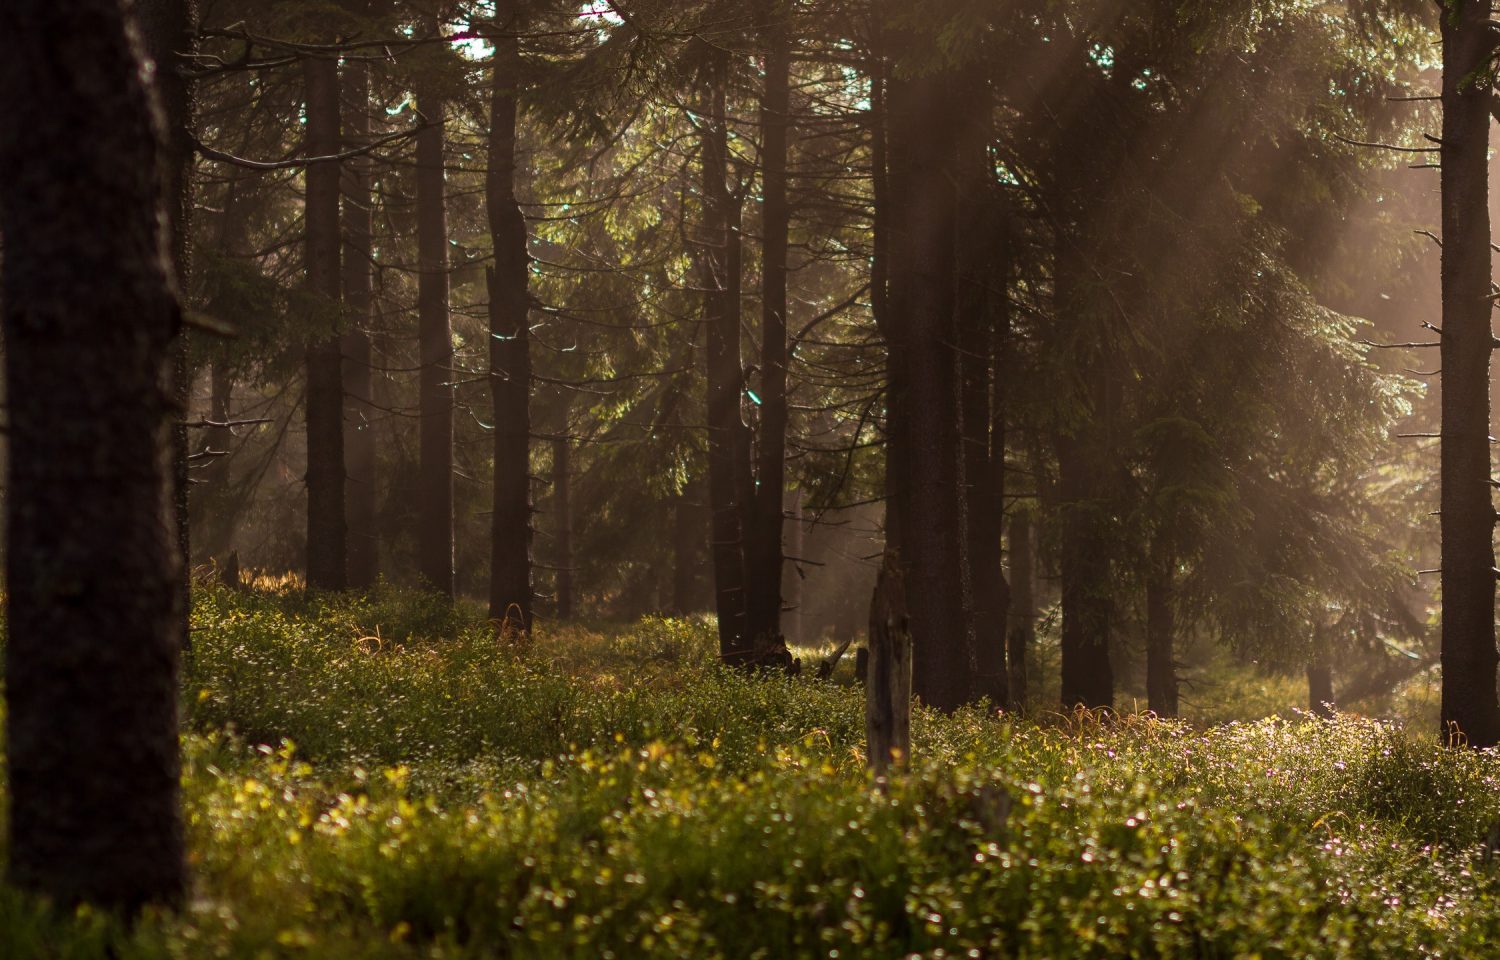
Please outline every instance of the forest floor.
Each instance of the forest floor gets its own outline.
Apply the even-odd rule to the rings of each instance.
[[[628,628],[544,631],[524,650],[496,642],[479,616],[399,590],[341,600],[203,588],[195,605],[193,657],[185,676],[185,791],[195,894],[183,912],[149,916],[129,930],[98,914],[51,911],[0,887],[0,957],[616,957],[1485,957],[1500,943],[1500,875],[1489,850],[1500,826],[1500,756],[1443,749],[1388,722],[1283,718],[1198,727],[1149,719],[1017,721],[975,710],[948,717],[918,712],[911,770],[877,792],[864,771],[862,701],[857,687],[802,678],[749,679],[714,666],[712,630],[702,623],[651,618]]]

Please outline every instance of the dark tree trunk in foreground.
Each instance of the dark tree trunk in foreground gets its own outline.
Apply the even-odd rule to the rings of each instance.
[[[761,400],[758,435],[758,457],[752,519],[749,531],[747,624],[759,660],[765,663],[778,656],[790,665],[781,631],[786,435],[788,424],[787,383],[788,362],[787,317],[788,240],[790,217],[787,191],[790,60],[788,4],[775,0],[762,4],[762,34],[765,51],[765,78],[761,104],[763,203]]]
[[[1152,545],[1146,577],[1146,619],[1148,708],[1160,717],[1177,717],[1179,712],[1179,688],[1175,662],[1176,602],[1176,560],[1168,534],[1158,533]]]
[[[5,236],[3,317],[8,406],[6,721],[9,812],[8,868],[11,882],[68,904],[81,900],[130,911],[147,902],[180,900],[185,882],[177,713],[177,666],[185,616],[173,503],[172,431],[178,413],[172,392],[171,344],[180,327],[160,192],[165,178],[143,61],[118,2],[17,0],[6,7],[7,28],[0,32],[0,89],[10,112],[0,130],[0,232]]]
[[[372,159],[359,156],[343,162],[343,226],[344,234],[342,278],[346,328],[341,341],[344,399],[345,502],[348,586],[362,590],[373,587],[379,575],[379,542],[376,526],[376,453],[373,398],[373,349],[366,327],[371,317],[373,276],[372,246],[373,222]],[[369,63],[353,57],[344,65],[346,96],[352,107],[343,123],[345,150],[357,149],[368,141],[370,130],[369,112],[370,84]],[[368,4],[356,4],[362,11]]]
[[[486,198],[495,262],[489,275],[490,377],[494,426],[494,475],[492,529],[492,560],[489,617],[523,633],[531,630],[533,613],[530,476],[530,396],[529,311],[527,225],[516,197],[518,87],[521,81],[519,41],[514,37],[496,37]],[[516,25],[507,18],[500,26],[514,32]]]
[[[1008,535],[1011,599],[1008,612],[1007,643],[1007,676],[1009,693],[1008,700],[1009,709],[1019,712],[1026,708],[1028,693],[1028,678],[1027,665],[1035,640],[1036,609],[1034,587],[1033,521],[1030,513],[1018,512],[1010,519]]]
[[[904,389],[889,398],[897,407],[896,457],[904,475],[899,482],[900,555],[910,613],[913,648],[913,690],[925,704],[952,711],[972,698],[974,666],[966,555],[966,498],[960,433],[959,368],[955,319],[955,237],[957,197],[954,188],[956,141],[962,120],[961,100],[951,73],[930,71],[902,77],[898,70],[887,83],[890,262],[888,301],[891,356],[899,355]],[[913,60],[927,62],[920,51],[912,51]]]
[[[1067,237],[1058,244],[1055,286],[1059,315],[1082,327],[1074,348],[1078,382],[1083,384],[1078,409],[1059,429],[1055,438],[1060,503],[1059,534],[1062,615],[1061,644],[1061,704],[1064,711],[1080,707],[1105,710],[1113,707],[1114,681],[1110,653],[1110,637],[1114,615],[1112,588],[1110,492],[1108,485],[1112,466],[1109,452],[1110,395],[1102,339],[1102,320],[1092,315],[1081,253],[1071,246],[1077,239]]]
[[[419,268],[418,313],[420,361],[419,388],[418,571],[429,587],[451,598],[454,593],[454,485],[453,470],[454,430],[453,349],[449,306],[448,245],[445,188],[444,131],[445,106],[439,97],[429,93],[419,95],[419,110],[428,125],[416,135],[417,240]]]
[[[146,0],[137,4],[137,13],[147,53],[157,66],[154,79],[165,123],[164,158],[164,199],[170,234],[170,247],[178,289],[186,292],[191,271],[192,178],[195,151],[192,136],[194,105],[192,84],[183,69],[189,62],[187,55],[197,50],[197,12],[194,0]],[[186,418],[191,406],[192,377],[187,330],[184,326],[173,345],[174,394],[180,410],[173,437],[174,473],[174,512],[180,551],[185,560],[182,588],[185,610],[190,604],[190,442]],[[189,646],[190,635],[184,630],[183,647]]]
[[[1442,256],[1442,439],[1441,443],[1442,621],[1442,719],[1444,737],[1459,737],[1474,747],[1494,746],[1500,738],[1500,707],[1496,696],[1495,566],[1490,429],[1490,365],[1492,349],[1490,223],[1488,209],[1488,149],[1492,99],[1488,66],[1495,44],[1487,0],[1448,0],[1441,18],[1444,55],[1441,152]]]
[[[753,660],[752,639],[749,634],[746,556],[743,524],[748,490],[748,432],[741,413],[742,371],[741,367],[738,239],[728,182],[728,147],[725,93],[728,52],[711,51],[712,64],[703,117],[702,156],[704,223],[701,258],[704,278],[704,320],[707,331],[707,433],[711,543],[721,659],[728,664],[743,665]]]
[[[332,326],[340,298],[340,242],[339,163],[326,162],[309,165],[306,170],[305,237],[307,284],[316,299],[313,339],[307,350],[306,422],[307,426],[307,586],[312,589],[343,590],[347,585],[347,550],[344,495],[344,402],[341,346]],[[306,88],[307,156],[334,156],[340,149],[340,108],[336,59],[306,58],[303,63]]]
[[[565,434],[553,439],[552,448],[553,453],[552,474],[554,519],[554,531],[557,569],[555,583],[557,620],[568,621],[574,617],[574,582],[573,529],[571,486],[571,441]]]

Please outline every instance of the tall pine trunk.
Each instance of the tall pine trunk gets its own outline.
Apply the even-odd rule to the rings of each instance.
[[[726,109],[728,51],[716,49],[707,52],[710,62],[702,123],[703,228],[701,262],[703,269],[704,322],[707,329],[707,432],[711,547],[721,660],[730,665],[746,665],[755,657],[748,622],[747,572],[744,522],[747,512],[749,451],[748,432],[741,413],[742,371],[740,337],[740,299],[738,218],[728,184],[728,127]]]
[[[306,353],[307,383],[305,404],[307,433],[307,586],[312,589],[343,590],[347,585],[347,548],[344,503],[345,470],[344,457],[342,354],[338,337],[332,330],[340,299],[340,230],[339,163],[330,161],[310,164],[305,170],[305,256],[308,288],[315,297],[315,329]],[[323,158],[340,152],[340,102],[336,59],[311,56],[303,60],[307,124],[306,155]]]
[[[954,184],[961,99],[951,71],[903,71],[899,64],[886,82],[888,192],[890,207],[888,299],[890,356],[900,358],[897,366],[904,388],[888,397],[896,409],[896,461],[903,474],[898,482],[899,554],[910,611],[914,694],[930,706],[953,710],[972,698],[975,667],[968,592],[966,496],[961,431],[955,292],[957,199]],[[927,63],[929,50],[909,50],[904,54],[914,63]]]
[[[518,90],[521,82],[519,40],[514,36],[496,36],[486,198],[495,263],[489,274],[490,378],[494,425],[494,468],[490,618],[524,633],[532,629],[533,593],[531,552],[530,409],[531,361],[529,351],[529,311],[527,225],[516,196]],[[513,17],[501,17],[502,30],[512,34],[517,27]]]
[[[988,696],[994,704],[1003,704],[1007,697],[1005,652],[1008,591],[1002,568],[1004,433],[1003,398],[999,348],[1003,342],[999,306],[1005,294],[1004,254],[989,151],[990,123],[988,89],[980,70],[966,70],[963,82],[975,107],[963,126],[956,159],[958,195],[955,303],[959,338],[964,470],[968,508],[966,538],[972,586],[976,695]]]
[[[445,105],[435,93],[419,92],[418,105],[426,125],[416,136],[416,167],[420,376],[419,380],[418,555],[419,572],[429,587],[451,598],[454,593],[454,430],[453,349],[449,301],[448,248],[445,179]]]
[[[758,437],[758,458],[750,533],[748,627],[760,661],[779,658],[790,666],[781,629],[786,435],[788,424],[787,378],[788,372],[787,313],[788,244],[790,217],[788,197],[788,145],[790,98],[789,6],[780,0],[766,0],[761,11],[765,74],[761,105],[763,198],[762,203],[762,313],[761,400]]]
[[[1065,711],[1076,708],[1105,709],[1113,707],[1114,679],[1109,652],[1114,614],[1112,587],[1110,492],[1111,462],[1108,454],[1111,395],[1104,356],[1102,322],[1094,313],[1091,284],[1085,277],[1083,254],[1076,247],[1077,237],[1060,237],[1055,265],[1054,294],[1059,315],[1078,328],[1073,359],[1081,389],[1054,438],[1058,465],[1059,539],[1062,614],[1061,643],[1061,705]]]
[[[1447,0],[1441,15],[1444,64],[1442,89],[1441,188],[1443,248],[1441,361],[1442,377],[1441,503],[1442,674],[1441,717],[1444,737],[1460,737],[1472,746],[1485,747],[1500,742],[1500,706],[1496,696],[1495,565],[1490,426],[1490,366],[1493,343],[1491,289],[1491,231],[1488,209],[1488,152],[1493,96],[1489,65],[1496,43],[1487,0]]]
[[[174,511],[173,428],[181,413],[172,391],[172,344],[181,327],[161,191],[167,180],[160,127],[143,55],[125,5],[110,0],[18,0],[6,6],[6,29],[0,32],[0,89],[7,93],[8,120],[0,129],[0,232],[7,242],[0,275],[8,415],[5,687],[9,881],[68,905],[81,900],[124,911],[182,898],[186,881],[180,797],[177,670],[184,628],[183,567]]]
[[[361,156],[343,162],[343,247],[342,286],[347,327],[342,337],[344,402],[345,504],[349,587],[366,590],[374,585],[379,575],[379,540],[376,527],[376,461],[373,352],[371,339],[366,327],[371,318],[373,277],[372,242],[374,220],[371,159]],[[370,67],[367,61],[352,57],[346,64],[344,89],[351,108],[344,121],[344,148],[357,149],[369,140]],[[356,10],[367,11],[369,2],[355,4]]]

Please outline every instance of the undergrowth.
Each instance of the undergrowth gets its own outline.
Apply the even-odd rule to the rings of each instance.
[[[857,689],[803,678],[748,678],[714,666],[711,624],[655,619],[627,628],[547,631],[526,647],[496,638],[478,615],[414,594],[386,591],[359,600],[202,590],[196,607],[193,657],[185,678],[185,788],[195,896],[181,913],[151,915],[130,930],[92,912],[59,912],[0,890],[0,957],[55,957],[1378,957],[1491,955],[1500,933],[1500,895],[1486,840],[1500,816],[1500,763],[1491,752],[1445,751],[1386,723],[1276,719],[1197,730],[1144,717],[1014,721],[977,708],[950,717],[918,712],[912,769],[876,791],[864,771],[862,702]]]

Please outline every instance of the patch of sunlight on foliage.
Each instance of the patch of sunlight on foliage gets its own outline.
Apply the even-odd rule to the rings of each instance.
[[[1241,665],[1226,660],[1204,676],[1193,677],[1183,684],[1181,699],[1183,718],[1196,725],[1210,725],[1252,718],[1293,715],[1294,710],[1307,707],[1308,687],[1305,677],[1271,673],[1249,665]]]
[[[1088,714],[1031,724],[971,709],[947,717],[919,710],[914,719],[915,766],[878,792],[864,771],[859,691],[803,678],[750,679],[716,668],[709,623],[652,619],[635,626],[546,630],[525,648],[494,638],[478,611],[453,613],[421,596],[386,590],[363,600],[201,591],[195,613],[195,656],[188,678],[184,784],[195,889],[189,908],[124,928],[99,915],[54,912],[0,887],[0,956],[89,958],[606,957],[1332,957],[1489,956],[1500,933],[1500,887],[1485,837],[1500,817],[1500,761],[1493,752],[1445,751],[1389,722],[1276,718],[1201,729],[1134,715],[1106,723]]]

